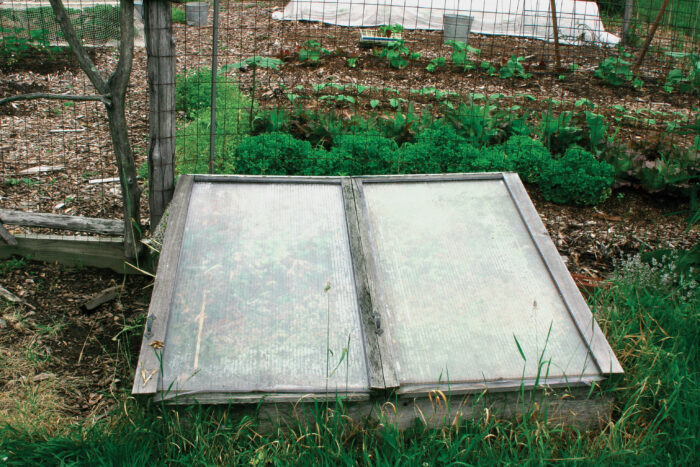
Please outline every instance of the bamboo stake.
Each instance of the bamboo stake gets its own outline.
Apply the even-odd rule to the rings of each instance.
[[[667,6],[670,0],[664,0],[661,6],[647,38],[644,44],[641,52],[637,60],[632,69],[632,71],[635,75],[638,74],[641,65],[649,48],[651,41],[652,41]]]
[[[557,16],[556,9],[555,0],[550,0],[550,7],[552,19],[553,33],[554,37],[555,57],[555,68],[558,69],[561,67],[559,46],[558,31]]]

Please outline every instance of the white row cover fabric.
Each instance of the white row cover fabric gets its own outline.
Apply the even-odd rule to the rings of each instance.
[[[337,0],[291,0],[284,10],[273,12],[273,19],[316,21],[344,26],[367,27],[394,24],[400,24],[407,29],[443,30],[443,14],[456,14],[474,17],[470,32],[482,34],[505,35],[553,41],[553,32],[550,9],[550,0]],[[570,0],[556,0],[556,5],[560,43],[574,45],[588,43],[615,45],[620,41],[618,37],[605,31],[596,2]]]

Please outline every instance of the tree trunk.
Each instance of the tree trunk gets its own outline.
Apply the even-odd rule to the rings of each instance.
[[[134,157],[129,138],[125,115],[125,96],[130,77],[133,58],[134,29],[133,24],[133,0],[120,0],[120,34],[118,62],[115,69],[106,81],[102,76],[82,45],[68,16],[62,0],[49,0],[62,32],[81,68],[98,92],[104,99],[113,147],[121,184],[124,219],[124,252],[127,259],[136,259],[141,248],[139,241],[141,236],[140,213],[139,203],[141,190],[138,184]]]
[[[141,189],[138,184],[136,167],[132,150],[129,142],[124,105],[124,95],[120,96],[113,91],[112,104],[107,108],[107,112],[111,137],[119,174],[123,203],[124,229],[124,249],[125,257],[131,259],[137,259],[141,250],[139,241],[141,237],[140,212],[140,203]]]

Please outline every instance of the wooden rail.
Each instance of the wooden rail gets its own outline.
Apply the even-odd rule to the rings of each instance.
[[[108,236],[123,236],[124,232],[124,226],[122,221],[116,220],[54,214],[40,213],[0,209],[0,223],[10,225],[46,228],[73,231],[84,232]]]

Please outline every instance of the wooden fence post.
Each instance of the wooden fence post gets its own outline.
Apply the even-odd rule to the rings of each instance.
[[[172,30],[171,6],[169,0],[144,0],[144,16],[145,38],[148,56],[147,61],[150,112],[149,117],[149,141],[148,154],[150,222],[151,230],[156,227],[173,195],[174,189],[175,119],[175,47]]]
[[[634,0],[626,0],[625,5],[623,24],[622,28],[621,41],[623,45],[627,45],[629,40],[629,30],[633,8]]]

